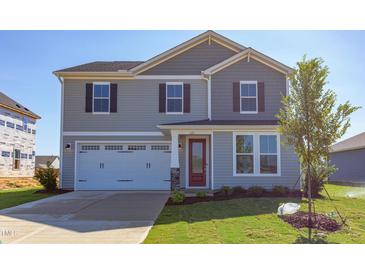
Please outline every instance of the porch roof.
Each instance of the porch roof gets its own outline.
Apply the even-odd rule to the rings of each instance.
[[[191,121],[185,122],[180,122],[163,124],[159,125],[162,127],[169,126],[185,126],[196,125],[209,126],[209,125],[213,126],[217,126],[222,125],[226,126],[226,125],[230,126],[239,125],[237,126],[244,125],[254,125],[252,126],[259,125],[278,125],[278,120],[210,120],[206,119],[206,120]]]

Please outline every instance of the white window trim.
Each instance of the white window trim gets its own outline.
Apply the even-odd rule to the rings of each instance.
[[[93,82],[92,99],[92,113],[97,115],[102,114],[100,115],[110,114],[110,82]],[[105,99],[107,98],[109,102],[108,103],[108,111],[106,112],[94,112],[94,100],[97,99]],[[94,94],[94,89],[95,85],[108,85],[109,87],[108,99],[107,97],[95,97]]]
[[[280,139],[280,134],[276,132],[264,132],[244,131],[238,132],[233,132],[233,140],[232,138],[233,144],[233,168],[232,166],[233,172],[233,176],[238,177],[262,177],[281,176],[281,162]],[[241,135],[253,135],[254,151],[254,173],[237,173],[236,168],[237,161],[236,158],[236,136]],[[275,135],[277,138],[277,173],[271,173],[273,174],[265,173],[260,173],[260,145],[259,141],[260,135]]]
[[[258,112],[258,81],[240,81],[240,114],[257,114]],[[245,98],[255,98],[251,96],[242,96],[241,89],[242,84],[255,84],[256,86],[256,97],[255,95],[256,103],[256,111],[242,111],[242,99]]]
[[[166,85],[166,94],[165,107],[166,111],[165,113],[169,115],[180,115],[184,114],[184,83],[182,82],[167,82]],[[168,103],[167,105],[168,99],[181,99],[182,103],[182,105],[181,112],[168,112]],[[182,97],[168,97],[168,86],[170,85],[181,85],[182,87]]]

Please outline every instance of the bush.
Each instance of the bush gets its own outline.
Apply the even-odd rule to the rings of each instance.
[[[246,191],[243,187],[239,186],[235,186],[234,188],[233,186],[233,193],[240,194],[246,193]]]
[[[56,170],[52,168],[49,162],[47,164],[47,168],[41,168],[36,170],[34,178],[40,182],[40,183],[44,188],[47,192],[55,192],[57,189],[57,182],[58,174]]]
[[[207,192],[205,191],[200,191],[196,193],[196,197],[201,198],[207,197]]]
[[[249,188],[248,188],[247,192],[248,196],[257,197],[259,197],[263,195],[265,191],[265,189],[259,186],[253,186]]]
[[[184,202],[185,198],[185,193],[182,191],[176,190],[172,192],[172,197],[171,195],[172,202],[176,204],[180,204]]]
[[[273,195],[282,197],[283,196],[288,196],[290,192],[288,187],[280,186],[274,186],[272,190]]]
[[[227,186],[222,186],[220,189],[219,193],[223,195],[228,196],[232,194],[233,193],[233,189],[231,187]]]

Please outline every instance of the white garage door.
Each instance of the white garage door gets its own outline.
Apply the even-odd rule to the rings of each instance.
[[[77,149],[76,170],[76,190],[170,190],[170,161],[171,153],[169,144],[126,144],[79,144]]]

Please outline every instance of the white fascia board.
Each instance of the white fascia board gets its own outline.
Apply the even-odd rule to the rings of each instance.
[[[111,136],[163,136],[163,133],[158,131],[150,131],[146,132],[138,131],[133,132],[131,131],[122,131],[116,132],[118,131],[108,132],[82,132],[77,132],[65,131],[64,133],[63,131],[63,136],[102,136],[106,137]]]

